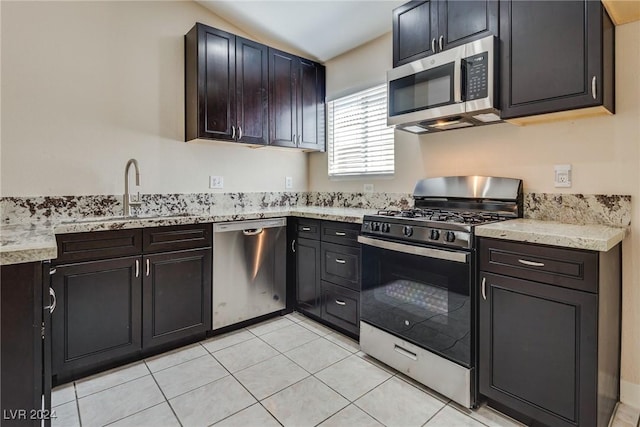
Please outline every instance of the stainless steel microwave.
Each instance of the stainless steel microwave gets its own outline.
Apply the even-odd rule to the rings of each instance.
[[[395,68],[387,72],[388,94],[388,113],[387,124],[403,130],[415,133],[426,133],[501,122],[496,96],[497,46],[495,37],[489,36]]]

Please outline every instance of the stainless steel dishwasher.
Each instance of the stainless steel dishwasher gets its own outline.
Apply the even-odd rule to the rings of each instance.
[[[217,329],[284,309],[286,305],[286,218],[215,223],[213,227],[214,233],[213,251],[212,328]]]

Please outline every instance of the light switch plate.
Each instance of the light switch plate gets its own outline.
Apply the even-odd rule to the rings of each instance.
[[[292,189],[293,187],[293,177],[287,176],[285,178],[285,189]]]
[[[220,189],[224,188],[224,185],[223,176],[209,176],[209,188],[214,189]]]
[[[554,186],[557,188],[568,188],[572,186],[571,165],[569,164],[562,164],[560,165],[555,165],[554,168],[555,172],[554,177]]]

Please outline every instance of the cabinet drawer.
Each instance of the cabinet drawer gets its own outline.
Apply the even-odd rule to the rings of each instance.
[[[480,270],[497,273],[505,275],[584,291],[597,292],[598,264],[598,253],[594,252],[559,248],[540,245],[482,238],[480,242]]]
[[[361,226],[360,224],[327,221],[323,221],[322,224],[321,236],[322,241],[331,242],[350,246],[359,247],[357,240]]]
[[[320,236],[320,220],[298,219],[296,228],[298,237],[303,238],[319,240]]]
[[[327,321],[337,326],[355,334],[359,334],[359,293],[341,286],[322,281],[321,283],[322,295],[322,318]]]
[[[336,244],[322,242],[321,247],[321,279],[327,281],[351,288],[356,291],[360,291],[360,249]]]
[[[56,236],[58,251],[57,258],[54,262],[58,264],[70,262],[119,257],[140,254],[142,251],[142,229],[128,229],[124,230],[89,232],[66,234]]]
[[[160,252],[187,249],[191,249],[207,247],[211,246],[212,224],[195,224],[193,225],[176,226],[148,228],[143,230],[143,249],[145,253]]]

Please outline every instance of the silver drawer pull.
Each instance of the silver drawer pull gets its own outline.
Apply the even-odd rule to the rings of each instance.
[[[150,272],[150,261],[148,257],[146,260],[146,276],[149,276]]]
[[[346,302],[344,301],[339,300],[335,300],[335,303],[339,305],[344,306],[346,305]]]
[[[487,299],[486,294],[486,279],[487,278],[483,277],[481,287],[482,296],[485,301]]]
[[[341,264],[346,264],[346,260],[342,259],[336,259],[336,261],[335,259],[336,263]]]
[[[539,267],[543,267],[546,265],[543,263],[537,262],[520,259],[518,259],[518,263],[519,261],[520,263],[528,266]]]
[[[417,360],[417,354],[405,349],[401,347],[396,344],[395,346],[394,344],[394,350],[399,353],[406,357],[407,357],[413,360]]]
[[[346,236],[346,233],[344,232],[335,232],[335,235],[338,236]]]
[[[311,228],[309,227],[302,227],[301,230],[304,231],[311,231]]]

